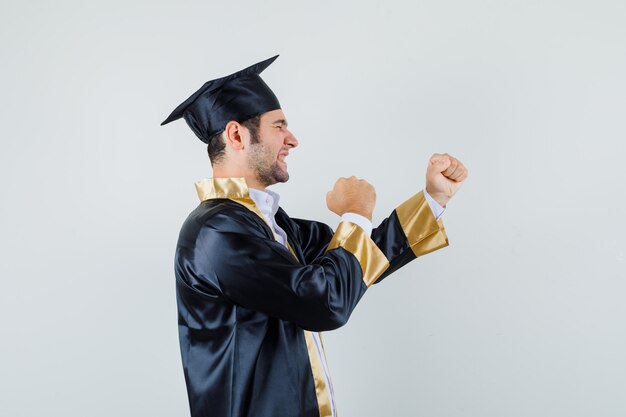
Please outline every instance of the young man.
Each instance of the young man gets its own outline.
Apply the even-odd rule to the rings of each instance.
[[[278,205],[278,195],[265,187],[289,179],[286,157],[299,143],[291,132],[276,96],[258,75],[277,58],[273,57],[226,77],[209,81],[176,109],[163,124],[183,117],[197,136],[207,144],[214,178],[195,183],[201,203],[188,217],[181,229],[175,257],[180,346],[192,417],[325,417],[336,416],[334,397],[319,332],[338,328],[344,324],[368,287],[417,257],[446,246],[449,241],[439,218],[445,205],[467,177],[467,170],[458,160],[446,154],[434,154],[427,169],[427,189],[418,193],[402,204],[373,231],[371,220],[375,202],[375,190],[368,182],[353,177],[340,178],[326,197],[328,208],[343,217],[336,231],[322,223],[289,217]]]

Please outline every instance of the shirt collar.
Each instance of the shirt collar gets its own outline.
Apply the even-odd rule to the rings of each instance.
[[[273,217],[276,213],[279,207],[279,202],[280,196],[276,193],[269,189],[261,190],[253,189],[249,189],[249,194],[252,199],[260,210],[265,214],[269,214]]]

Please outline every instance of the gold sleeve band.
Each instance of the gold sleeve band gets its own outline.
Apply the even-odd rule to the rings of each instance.
[[[389,262],[383,253],[369,236],[365,232],[361,227],[349,222],[341,222],[327,248],[327,251],[340,247],[345,249],[356,257],[361,267],[363,276],[363,280],[368,287],[372,285],[389,266]]]
[[[402,229],[406,235],[409,245],[416,257],[422,256],[439,249],[448,246],[448,238],[441,220],[437,221],[434,216],[430,207],[423,194],[422,190],[396,208],[396,213]]]

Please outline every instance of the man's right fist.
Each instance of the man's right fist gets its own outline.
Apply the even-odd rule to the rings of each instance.
[[[354,176],[347,178],[339,178],[336,182],[332,190],[327,193],[326,200],[329,210],[341,216],[345,213],[355,213],[365,217],[371,221],[376,199],[376,193],[374,187],[366,181],[362,179],[358,179]]]

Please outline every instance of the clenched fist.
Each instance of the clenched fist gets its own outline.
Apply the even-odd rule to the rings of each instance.
[[[374,187],[366,181],[353,176],[349,178],[339,178],[336,182],[332,190],[327,193],[326,200],[329,210],[341,216],[342,215],[349,212],[359,214],[371,220],[376,200],[376,195]]]
[[[426,190],[441,206],[445,206],[449,200],[456,193],[468,176],[468,171],[462,163],[457,159],[446,153],[442,154],[433,154],[430,159],[426,173]]]

